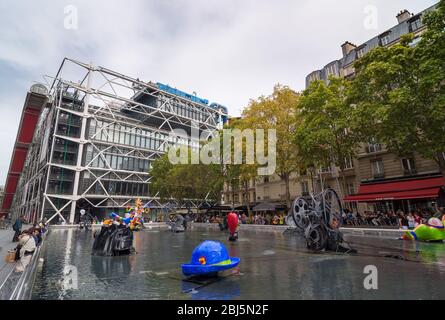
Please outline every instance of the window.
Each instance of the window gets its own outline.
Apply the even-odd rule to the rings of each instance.
[[[367,149],[367,153],[373,153],[381,151],[382,149],[380,144],[376,143],[375,139],[372,139],[368,144]]]
[[[119,144],[125,144],[125,135],[126,135],[124,130],[120,132]]]
[[[403,158],[402,161],[402,166],[405,175],[414,174],[416,173],[415,163],[413,158]]]
[[[384,176],[384,168],[383,161],[381,160],[374,160],[376,161],[371,161],[372,167],[372,171],[374,179],[381,178],[385,177]]]
[[[357,58],[359,59],[363,57],[365,53],[365,47],[361,47],[363,48],[359,48],[357,51]]]
[[[321,173],[329,173],[333,170],[331,170],[331,166],[325,166],[327,167],[322,167],[320,170]]]
[[[96,131],[96,121],[93,119],[90,120],[89,133],[89,138],[93,138],[92,137]]]
[[[118,169],[117,164],[118,156],[114,155],[113,156],[111,162],[111,167],[114,169]]]
[[[411,46],[409,47],[414,47],[421,41],[422,37],[420,36],[415,38],[414,38],[409,45]]]
[[[110,154],[106,154],[106,163],[107,161],[106,166],[107,168],[111,167],[112,161],[112,155]]]
[[[338,69],[336,64],[333,64],[331,65],[326,68],[327,76],[329,77],[331,75],[337,76],[338,74]]]
[[[352,169],[354,167],[353,162],[353,161],[352,157],[348,157],[344,159],[344,160],[343,168],[341,169]]]
[[[135,145],[136,147],[140,147],[141,137],[138,135],[136,135]]]
[[[391,35],[387,34],[385,35],[380,38],[380,42],[382,46],[387,46],[390,42],[390,36]]]
[[[355,190],[354,185],[353,183],[347,183],[346,186],[347,190],[347,194],[350,195],[355,194]]]
[[[410,22],[410,31],[412,32],[416,31],[422,27],[423,26],[422,21],[420,17],[418,17],[418,18]]]
[[[118,155],[117,160],[116,169],[118,170],[122,170],[123,157],[119,156]]]
[[[316,72],[312,73],[309,77],[309,82],[311,82],[315,81],[320,80],[320,76],[318,72]]]

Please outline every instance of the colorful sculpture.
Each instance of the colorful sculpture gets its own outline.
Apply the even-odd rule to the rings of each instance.
[[[127,226],[133,231],[140,231],[143,227],[142,221],[142,217],[144,210],[142,206],[142,201],[139,199],[136,200],[136,205],[133,209],[133,207],[127,207],[126,210],[126,214],[125,212],[126,217],[124,218],[115,213],[111,213],[110,216],[113,220],[120,224],[123,224]]]
[[[187,276],[215,276],[218,272],[236,267],[239,263],[240,259],[236,257],[230,257],[226,248],[221,242],[213,241],[205,241],[195,248],[192,254],[191,262],[188,264],[182,264],[182,273]]]
[[[141,230],[143,226],[142,221],[142,217],[143,209],[141,200],[137,198],[135,208],[128,207],[126,211],[126,217],[124,218],[115,213],[111,213],[108,219],[105,220],[99,233],[94,235],[95,239],[93,245],[92,255],[109,256],[128,255],[134,253],[133,242],[133,231],[137,231]]]
[[[427,224],[421,224],[417,226],[414,230],[406,231],[402,238],[405,240],[414,240],[430,242],[441,241],[445,240],[445,214],[441,220],[437,218],[432,218],[428,220]]]
[[[228,227],[230,234],[229,241],[236,241],[238,238],[238,231],[239,221],[237,213],[233,212],[230,212],[227,217],[227,221]]]

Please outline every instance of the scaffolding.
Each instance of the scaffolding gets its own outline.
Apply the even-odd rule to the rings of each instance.
[[[135,199],[142,198],[146,208],[165,210],[175,208],[199,208],[212,205],[213,199],[191,199],[180,205],[173,199],[163,203],[157,194],[150,194],[150,176],[148,172],[152,162],[166,152],[170,145],[181,143],[193,148],[199,148],[199,141],[189,136],[194,129],[203,140],[212,137],[227,118],[227,108],[215,103],[208,105],[204,99],[190,99],[183,95],[176,95],[173,90],[164,90],[156,83],[142,81],[99,66],[95,66],[65,57],[49,89],[47,106],[42,113],[26,158],[25,169],[20,178],[12,206],[14,215],[26,215],[32,222],[46,218],[49,222],[58,220],[73,224],[80,208],[93,210],[118,209],[132,205]],[[170,135],[174,129],[182,129],[185,134],[177,136]],[[73,78],[81,81],[68,80]]]

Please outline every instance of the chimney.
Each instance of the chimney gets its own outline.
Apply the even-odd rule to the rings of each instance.
[[[345,56],[351,52],[351,51],[357,47],[357,46],[348,41],[347,41],[341,46],[342,48],[343,56]]]
[[[411,13],[407,10],[405,9],[403,10],[396,16],[399,24],[405,21],[411,17]]]

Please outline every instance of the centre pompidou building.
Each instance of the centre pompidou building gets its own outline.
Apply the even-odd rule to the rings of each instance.
[[[200,137],[210,137],[227,121],[227,108],[160,83],[145,82],[108,69],[65,58],[56,75],[50,82],[47,90],[31,90],[27,95],[38,99],[38,106],[33,108],[38,116],[32,129],[31,138],[25,143],[19,140],[22,131],[31,131],[25,121],[21,121],[16,146],[22,147],[26,156],[17,165],[14,152],[5,188],[9,190],[9,203],[3,203],[2,212],[14,216],[22,214],[34,222],[44,218],[51,222],[62,221],[73,224],[82,208],[94,215],[102,216],[111,210],[119,212],[139,198],[152,213],[175,206],[175,199],[162,203],[156,194],[150,193],[150,178],[149,171],[152,161],[165,153],[172,144],[185,145],[195,149],[199,148],[200,140],[190,136],[192,131],[199,132]],[[197,208],[210,199],[191,200],[186,206]],[[174,129],[182,129],[183,135],[170,135]],[[29,106],[25,103],[24,111]]]

